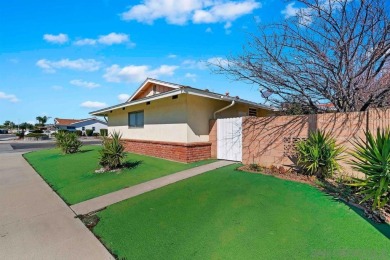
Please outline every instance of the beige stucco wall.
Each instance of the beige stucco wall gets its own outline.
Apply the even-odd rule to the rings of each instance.
[[[129,107],[124,110],[120,109],[108,114],[108,121],[109,133],[115,130],[121,132],[123,138],[129,139],[146,140],[187,143],[196,142],[205,142],[209,141],[209,120],[213,118],[214,112],[230,104],[231,101],[216,100],[192,95],[180,94],[176,100],[169,97],[153,101],[148,105],[145,103]],[[237,103],[234,106],[218,114],[217,118],[235,117],[248,115],[248,110],[250,106]],[[144,128],[128,128],[128,112],[144,110]],[[258,109],[258,116],[262,116],[266,115],[267,111]]]
[[[122,132],[122,137],[128,139],[176,142],[187,142],[187,118],[186,95],[179,95],[179,99],[173,99],[169,98],[152,101],[150,105],[146,105],[146,103],[128,107],[124,110],[121,109],[115,110],[108,114],[108,126],[109,132],[118,131]],[[144,110],[144,128],[128,128],[128,112]]]

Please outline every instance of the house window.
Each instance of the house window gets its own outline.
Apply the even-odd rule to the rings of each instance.
[[[72,126],[67,126],[66,129],[69,130],[74,130],[76,128]]]
[[[144,111],[138,111],[134,112],[130,112],[128,115],[128,124],[130,128],[140,128],[144,127]]]
[[[85,129],[85,127],[82,127],[83,132]]]
[[[92,130],[95,131],[95,127],[92,127]]]
[[[257,116],[257,109],[255,108],[249,108],[248,115],[251,116]]]

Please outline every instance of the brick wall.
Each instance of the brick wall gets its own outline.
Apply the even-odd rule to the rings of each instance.
[[[123,139],[122,141],[125,147],[125,151],[141,154],[162,158],[170,160],[178,161],[187,163],[202,160],[211,158],[211,143],[207,142],[197,143],[183,143],[163,142],[155,141],[137,140]]]
[[[390,108],[386,109],[373,109],[365,112],[337,113],[297,116],[281,116],[257,118],[253,117],[246,117],[243,121],[243,163],[247,164],[252,163],[258,163],[268,167],[272,165],[279,166],[294,166],[296,159],[293,152],[293,148],[296,141],[307,138],[311,131],[320,130],[324,130],[331,133],[338,143],[342,145],[350,152],[354,142],[364,137],[364,130],[376,131],[379,126],[381,129],[390,127]],[[344,168],[345,172],[355,175],[358,173],[352,171],[349,165],[346,163],[349,158],[347,154],[347,158],[341,163]]]

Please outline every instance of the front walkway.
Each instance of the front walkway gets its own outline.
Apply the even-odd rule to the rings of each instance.
[[[24,159],[20,153],[6,153],[11,148],[2,144],[0,158],[0,259],[114,259],[92,233],[88,230],[80,220],[76,218],[74,213],[41,178]]]
[[[139,195],[162,187],[200,174],[222,167],[232,164],[237,163],[230,161],[219,161],[212,163],[182,171],[143,183],[127,188],[88,200],[71,206],[72,210],[77,214],[83,215],[92,212],[100,210],[110,205]]]

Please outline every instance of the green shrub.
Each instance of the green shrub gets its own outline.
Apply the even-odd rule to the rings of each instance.
[[[48,135],[41,133],[30,133],[26,135],[25,136],[25,137],[36,138],[36,140],[40,140],[38,139],[43,138],[48,137]]]
[[[99,133],[93,133],[92,136],[97,137],[99,136]]]
[[[64,132],[65,133],[70,132],[68,130],[64,129],[60,129],[56,132],[60,133],[58,132]]]
[[[338,162],[342,158],[341,155],[344,150],[342,146],[337,145],[334,138],[333,138],[328,134],[322,131],[311,132],[308,139],[297,142],[296,146],[297,156],[298,161],[297,162],[298,166],[301,167],[305,174],[311,175],[315,175],[320,178],[324,178],[332,176],[335,172],[341,169],[341,168]]]
[[[390,130],[382,130],[378,129],[375,137],[370,131],[365,132],[365,140],[361,139],[357,142],[355,142],[355,149],[351,154],[353,158],[350,163],[354,169],[366,175],[366,179],[353,178],[354,182],[349,185],[358,187],[357,193],[365,196],[361,203],[368,200],[373,200],[372,208],[374,209],[383,207],[387,204],[390,198]]]
[[[100,135],[103,136],[108,136],[108,129],[100,129]]]
[[[125,158],[126,154],[124,151],[124,147],[121,143],[121,134],[115,132],[110,135],[110,138],[106,137],[105,136],[103,140],[102,149],[99,151],[100,155],[100,159],[99,164],[105,168],[106,170],[110,170],[118,168],[123,165],[123,161]]]
[[[93,130],[91,129],[87,129],[86,132],[87,137],[88,136],[92,136],[93,132]]]
[[[249,169],[253,171],[259,172],[261,169],[261,168],[258,164],[254,163],[250,164],[249,165]]]
[[[23,130],[22,132],[16,133],[16,136],[20,139],[24,137],[25,133]]]
[[[78,140],[78,137],[76,133],[65,132],[63,131],[59,131],[56,135],[56,145],[66,154],[75,153],[79,151],[79,149],[82,145],[81,141]]]
[[[76,130],[75,133],[77,136],[82,136],[82,131],[80,130]]]

